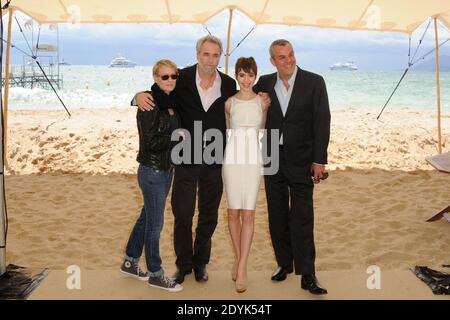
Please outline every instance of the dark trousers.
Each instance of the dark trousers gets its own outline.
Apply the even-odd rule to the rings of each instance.
[[[284,151],[280,147],[280,166],[278,172],[274,175],[265,175],[265,187],[269,216],[269,226],[272,243],[275,255],[278,265],[290,269],[291,269],[294,262],[295,270],[295,274],[315,274],[315,250],[313,230],[314,226],[313,193],[314,184],[311,179],[310,169],[305,167],[301,173],[298,172],[294,175],[288,171],[286,164]]]
[[[209,262],[211,250],[211,239],[217,224],[218,216],[218,212],[223,190],[221,171],[221,167],[211,167],[203,165],[196,165],[192,166],[176,166],[175,171],[171,201],[174,218],[174,246],[177,259],[176,262],[177,267],[182,270],[190,270],[193,268],[207,264]],[[198,191],[198,221],[195,233],[195,239],[193,244],[192,230],[193,220],[197,195]]]

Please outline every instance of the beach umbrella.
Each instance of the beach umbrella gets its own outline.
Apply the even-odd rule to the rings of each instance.
[[[229,44],[233,10],[238,10],[245,14],[257,24],[274,24],[306,26],[352,30],[368,30],[386,32],[398,32],[410,34],[429,17],[433,17],[436,25],[438,19],[446,26],[450,28],[450,1],[444,0],[413,1],[407,0],[254,0],[250,1],[238,0],[193,0],[189,1],[181,0],[129,0],[125,2],[120,1],[100,0],[15,0],[6,2],[11,6],[3,12],[9,15],[8,33],[6,53],[6,70],[9,70],[10,49],[11,41],[11,24],[13,11],[17,10],[26,14],[42,24],[71,23],[189,23],[204,24],[218,13],[228,9],[230,13],[228,28],[226,59],[226,70],[228,70]],[[439,81],[439,73],[438,60],[436,59],[437,67],[439,150],[441,150]],[[7,118],[8,102],[8,72],[6,72],[4,97],[5,123]],[[5,258],[3,244],[0,242],[0,275]],[[438,58],[438,45],[436,45],[436,57]],[[5,238],[0,234],[1,242]],[[436,44],[437,42],[437,27],[436,29]]]

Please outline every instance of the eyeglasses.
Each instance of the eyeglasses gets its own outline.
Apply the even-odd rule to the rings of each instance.
[[[178,79],[178,74],[167,75],[167,74],[165,75],[161,75],[160,78],[165,81],[169,79],[170,78],[174,80]]]
[[[316,180],[316,179],[313,178],[315,177],[312,177],[313,183],[316,184],[320,182],[320,180],[324,180],[328,178],[329,174],[328,172],[324,172],[320,178]]]

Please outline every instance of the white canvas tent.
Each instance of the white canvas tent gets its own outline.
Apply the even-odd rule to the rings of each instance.
[[[228,37],[227,54],[229,47],[230,30],[233,10],[238,10],[244,13],[257,24],[275,24],[307,26],[353,30],[368,30],[390,32],[412,33],[420,24],[430,17],[434,17],[436,33],[436,45],[439,149],[441,151],[440,122],[439,75],[438,58],[438,43],[436,23],[439,19],[446,27],[450,28],[450,0],[440,0],[415,1],[407,0],[253,0],[249,1],[239,0],[152,0],[132,0],[124,1],[96,0],[12,0],[8,11],[3,13],[9,13],[8,36],[6,52],[6,71],[9,65],[11,38],[11,20],[14,10],[23,12],[42,24],[67,23],[196,23],[203,24],[220,12],[226,9],[230,9],[230,18],[228,30]],[[5,111],[5,123],[7,118],[8,94],[8,71],[5,78],[5,91],[4,95]],[[0,275],[5,262],[5,254],[4,249],[0,249]],[[0,231],[0,247],[3,239]]]
[[[329,28],[340,28],[354,30],[367,30],[392,31],[410,33],[430,16],[435,16],[450,28],[450,4],[448,0],[429,0],[425,1],[397,0],[319,0],[315,1],[301,0],[253,0],[249,1],[239,0],[152,0],[130,0],[126,1],[94,0],[13,0],[10,5],[15,10],[20,10],[33,18],[40,23],[65,23],[69,22],[88,23],[204,23],[220,12],[227,8],[236,9],[244,13],[257,24],[278,24],[311,26]]]

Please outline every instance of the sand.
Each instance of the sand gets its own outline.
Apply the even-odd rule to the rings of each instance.
[[[72,110],[72,118],[68,118],[63,111],[9,111],[6,184],[9,225],[6,262],[33,268],[45,267],[56,270],[64,270],[67,266],[75,264],[86,270],[95,270],[119,268],[129,233],[138,215],[142,202],[136,179],[138,141],[134,108],[114,108],[110,109],[84,109]],[[332,112],[332,133],[329,151],[329,165],[330,177],[315,188],[315,237],[317,254],[316,267],[318,271],[364,270],[370,265],[377,265],[384,270],[405,270],[415,265],[439,266],[449,262],[450,224],[444,220],[428,223],[424,221],[450,204],[450,175],[435,170],[425,161],[425,157],[437,153],[436,117],[434,112],[405,109],[384,113],[380,121],[376,120],[376,112],[349,109]],[[256,211],[255,234],[248,267],[250,271],[264,271],[269,276],[276,266],[268,229],[266,198],[262,184]],[[220,205],[219,222],[213,238],[212,255],[208,270],[229,272],[234,261],[226,220],[226,201],[224,196]],[[165,214],[165,223],[161,240],[161,253],[165,269],[173,272],[175,258],[173,247],[173,220],[169,194]],[[442,119],[444,153],[450,151],[450,114],[444,113]]]

